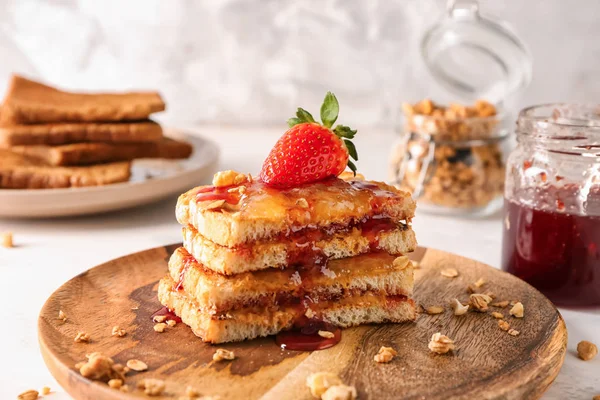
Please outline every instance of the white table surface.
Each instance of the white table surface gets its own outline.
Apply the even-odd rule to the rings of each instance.
[[[39,311],[45,301],[61,284],[87,269],[114,258],[153,247],[180,241],[180,229],[174,217],[176,196],[158,203],[140,208],[96,216],[43,220],[0,220],[0,231],[14,231],[15,249],[0,249],[0,303],[5,311],[3,327],[0,331],[3,358],[0,391],[0,399],[14,399],[21,391],[49,386],[56,392],[48,398],[61,400],[70,398],[58,385],[46,368],[39,351],[37,337],[37,320]],[[434,216],[418,213],[413,225],[420,245],[437,248],[479,260],[495,267],[500,264],[501,216],[497,215],[486,219],[473,220]],[[576,344],[584,339],[600,344],[600,310],[561,310],[569,331],[568,353],[559,376],[545,395],[543,399],[589,399],[600,393],[600,357],[587,363],[576,358]],[[231,127],[204,126],[187,129],[216,141],[222,148],[221,168],[256,173],[269,150],[285,127],[240,129]],[[388,151],[394,139],[393,133],[362,128],[355,141],[360,155],[359,171],[372,179],[386,179]]]

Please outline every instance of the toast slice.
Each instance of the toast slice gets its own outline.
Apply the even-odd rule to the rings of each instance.
[[[176,159],[188,158],[192,152],[192,147],[189,143],[164,137],[160,142],[128,144],[94,143],[79,143],[56,146],[11,146],[11,151],[33,158],[39,159],[50,165],[57,166],[64,166],[85,165],[109,162],[128,161],[139,158],[153,158]]]
[[[130,162],[111,163],[84,167],[50,167],[37,160],[32,160],[19,154],[4,150],[0,150],[0,189],[38,189],[61,188],[91,186],[97,186],[127,181],[131,174],[130,170],[131,166]]]
[[[335,231],[331,229],[326,232],[322,230],[293,234],[285,240],[268,240],[245,244],[231,248],[217,244],[207,239],[191,226],[182,227],[183,245],[191,255],[208,269],[226,275],[299,265],[332,259],[338,259],[355,256],[373,251],[383,251],[395,255],[405,254],[414,251],[417,245],[414,232],[407,224],[395,223],[388,219],[381,219],[369,224],[360,224]]]
[[[294,325],[306,312],[302,308],[295,306],[269,309],[260,307],[248,307],[221,314],[210,314],[199,311],[198,305],[183,292],[172,290],[175,282],[168,276],[160,281],[158,289],[159,301],[181,318],[184,323],[191,327],[192,331],[205,342],[218,343],[241,341],[275,334],[283,330],[291,329]],[[368,293],[361,296],[348,297],[335,301],[325,301],[309,304],[310,314],[315,316],[319,320],[344,328],[362,324],[391,322],[396,323],[412,321],[416,318],[415,304],[411,299],[404,296],[390,296]]]
[[[16,125],[0,126],[0,147],[7,147],[23,145],[60,145],[73,143],[92,142],[127,143],[154,142],[160,141],[164,135],[161,125],[149,120],[135,122],[103,123],[57,123],[26,125]]]
[[[134,92],[114,94],[95,94],[66,92],[25,78],[18,75],[13,75],[3,102],[0,124],[5,125],[48,123],[61,122],[98,122],[143,120],[148,118],[150,114],[165,110],[165,104],[158,92]]]
[[[297,232],[308,227],[312,229],[326,229],[333,226],[347,226],[371,218],[389,218],[394,221],[403,221],[408,224],[414,215],[415,203],[409,193],[381,182],[354,180],[344,180],[336,178],[283,190],[268,187],[261,182],[249,179],[239,179],[237,184],[222,187],[202,186],[190,190],[179,197],[176,209],[176,217],[180,224],[193,226],[202,236],[221,246],[235,247],[245,243],[275,238],[284,238],[292,232]]]
[[[263,308],[271,308],[292,303],[298,303],[308,298],[312,302],[328,301],[368,293],[381,293],[387,295],[398,295],[411,296],[414,282],[412,265],[406,256],[396,257],[383,252],[362,255],[328,262],[326,266],[313,266],[296,270],[292,269],[279,270],[273,269],[251,273],[247,272],[231,276],[226,276],[207,269],[199,263],[183,248],[178,248],[171,257],[169,263],[169,275],[175,284],[174,290],[184,292],[198,307],[200,311],[211,314],[252,306]]]

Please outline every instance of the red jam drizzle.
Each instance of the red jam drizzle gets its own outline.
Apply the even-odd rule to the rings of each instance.
[[[295,328],[294,330],[287,331],[283,331],[277,334],[275,340],[278,345],[284,350],[303,351],[312,351],[323,350],[334,346],[340,342],[342,334],[340,329],[330,324],[320,321],[310,320],[304,326]],[[318,331],[326,331],[331,332],[335,335],[331,338],[326,338],[319,335]]]
[[[155,317],[160,316],[166,316],[166,320],[172,320],[176,322],[176,323],[180,323],[182,322],[181,318],[177,316],[174,312],[170,310],[165,306],[158,310],[150,316],[153,321]]]
[[[600,216],[586,216],[569,213],[570,206],[569,202],[576,198],[574,192],[557,191],[556,208],[562,212],[539,209],[509,201],[505,201],[505,212],[506,220],[504,225],[502,263],[503,269],[517,276],[537,288],[556,304],[570,306],[600,305],[600,253],[597,248],[600,243]],[[600,203],[600,192],[588,197],[588,203]],[[565,212],[565,203],[569,206]]]
[[[239,192],[229,192],[228,190],[235,186],[228,186],[220,187],[208,186],[198,190],[196,197],[196,202],[209,201],[225,200],[226,203],[234,205],[239,203],[240,197]]]

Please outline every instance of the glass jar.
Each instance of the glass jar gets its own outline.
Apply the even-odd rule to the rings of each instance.
[[[425,33],[421,42],[421,56],[435,84],[430,89],[437,98],[475,105],[470,108],[456,104],[440,107],[427,100],[405,108],[401,136],[392,154],[390,178],[397,184],[412,191],[419,204],[419,210],[454,215],[488,215],[501,208],[504,176],[503,154],[507,132],[501,128],[505,114],[499,115],[492,104],[506,107],[508,98],[525,88],[530,83],[532,66],[528,50],[506,22],[488,18],[480,12],[478,0],[447,0],[447,13]]]
[[[503,233],[502,268],[530,283],[558,305],[600,305],[600,106],[553,104],[532,107],[521,111],[517,123],[517,147],[508,158],[505,193],[505,213]]]
[[[436,105],[428,99],[414,105],[404,104],[404,128],[399,140],[392,150],[390,169],[390,178],[394,183],[402,188],[410,191],[418,202],[420,210],[455,215],[459,213],[478,214],[489,214],[501,208],[505,169],[502,142],[507,136],[507,131],[500,129],[501,116],[497,114],[494,106],[484,101],[477,101],[473,107],[467,107],[452,103],[448,108]]]

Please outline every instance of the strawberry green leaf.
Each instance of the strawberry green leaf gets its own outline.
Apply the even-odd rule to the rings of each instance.
[[[348,151],[349,156],[353,159],[357,161],[358,161],[358,157],[356,148],[354,144],[350,141],[348,140],[344,140],[344,142]]]
[[[315,121],[312,115],[307,111],[301,108],[298,108],[297,111],[296,115],[300,122],[307,122],[314,123]]]
[[[353,130],[350,128],[346,126],[342,125],[338,125],[333,130],[337,136],[346,138],[350,139],[354,138],[354,137],[357,132],[357,130]]]
[[[333,93],[327,92],[320,110],[320,114],[323,125],[329,128],[334,124],[338,117],[339,111],[339,104],[337,99]]]
[[[298,118],[294,117],[289,119],[288,119],[287,123],[290,128],[303,122]]]
[[[357,170],[356,166],[353,162],[349,160],[348,162],[348,166],[353,173],[355,177],[356,176],[356,172]]]

